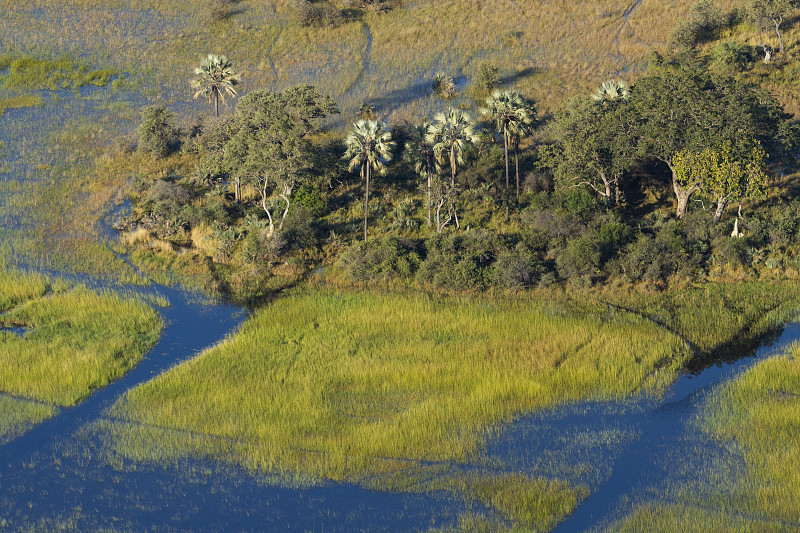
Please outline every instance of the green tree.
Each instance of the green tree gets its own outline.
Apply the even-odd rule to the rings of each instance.
[[[622,175],[633,163],[635,157],[630,129],[629,108],[622,99],[607,100],[605,105],[599,104],[600,100],[583,97],[576,97],[566,102],[556,113],[550,127],[550,135],[555,142],[548,146],[543,146],[540,151],[543,164],[551,169],[556,180],[564,188],[588,187],[602,197],[608,206],[620,203],[620,182]]]
[[[674,157],[680,152],[686,150],[696,153],[729,142],[737,153],[745,153],[754,138],[772,153],[779,151],[782,145],[791,142],[792,132],[785,113],[774,97],[743,80],[728,76],[713,76],[688,61],[665,61],[656,55],[652,70],[638,80],[631,92],[631,113],[635,123],[636,142],[641,156],[652,157],[665,163],[671,171],[673,191],[677,200],[676,214],[680,219],[686,214],[690,197],[702,188],[702,183],[682,177],[676,172]]]
[[[477,142],[479,138],[476,125],[469,115],[458,109],[450,108],[446,111],[436,114],[427,136],[427,141],[433,145],[434,153],[439,163],[443,164],[445,160],[449,162],[451,173],[451,190],[456,188],[456,179],[457,167],[465,163],[464,155],[467,148]],[[455,207],[455,199],[452,199],[451,206],[457,227],[461,228]]]
[[[502,135],[505,159],[505,187],[506,221],[509,217],[509,160],[508,155],[512,132],[520,131],[521,127],[532,123],[532,118],[529,114],[529,108],[517,91],[503,91],[495,90],[486,101],[486,108],[481,109],[482,113],[494,121],[497,131]]]
[[[797,7],[797,0],[748,0],[745,6],[745,14],[747,19],[757,27],[763,31],[770,31],[774,28],[779,40],[779,52],[784,53],[784,44],[782,36],[781,27],[786,16]]]
[[[766,192],[767,180],[766,171],[766,154],[758,141],[752,139],[748,149],[738,153],[729,141],[720,146],[696,152],[684,150],[675,155],[674,164],[678,177],[683,183],[697,186],[714,199],[716,204],[714,218],[715,223],[720,220],[725,208],[730,201],[763,196]]]
[[[396,144],[392,139],[391,132],[382,124],[376,121],[360,120],[353,124],[353,129],[345,140],[346,150],[344,158],[349,160],[349,171],[354,172],[357,168],[365,182],[364,238],[366,243],[368,224],[368,208],[371,173],[375,171],[384,176],[387,170],[385,162],[391,161]]]
[[[434,153],[433,146],[427,139],[430,130],[431,124],[427,121],[422,124],[412,126],[409,132],[409,138],[405,146],[404,158],[413,164],[416,172],[420,175],[425,177],[427,182],[426,186],[427,196],[427,221],[429,228],[432,223],[432,181],[434,158]]]
[[[138,147],[139,151],[150,153],[159,158],[165,157],[173,151],[179,140],[179,130],[175,125],[175,115],[161,106],[149,106],[142,111],[142,121],[138,129],[139,142]]]
[[[215,116],[219,117],[219,100],[225,101],[225,94],[235,97],[237,93],[235,87],[240,81],[240,76],[234,72],[231,61],[224,55],[220,56],[209,54],[194,71],[197,78],[191,81],[191,86],[195,91],[194,98],[201,96],[207,96],[209,103],[214,102]]]
[[[329,97],[321,96],[312,86],[300,85],[278,93],[272,93],[265,90],[255,91],[240,99],[233,119],[226,124],[223,142],[218,143],[213,155],[217,171],[226,173],[234,178],[236,203],[241,201],[241,182],[249,183],[260,192],[261,204],[269,220],[270,236],[274,231],[273,200],[284,206],[279,225],[280,230],[290,210],[292,193],[310,168],[313,151],[307,135],[315,129],[315,124],[330,112],[337,112]]]

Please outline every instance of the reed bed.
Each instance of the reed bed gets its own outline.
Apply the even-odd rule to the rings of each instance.
[[[487,430],[524,412],[584,398],[624,398],[637,393],[658,394],[672,379],[690,354],[682,341],[646,320],[624,313],[615,318],[576,314],[545,302],[516,302],[474,299],[444,300],[430,296],[314,291],[285,298],[258,312],[238,333],[204,354],[129,392],[110,412],[111,417],[153,428],[175,429],[187,432],[179,441],[155,446],[153,452],[173,445],[215,455],[222,445],[236,462],[260,470],[293,473],[335,479],[353,479],[394,468],[403,461],[464,461],[476,455]]]
[[[144,303],[110,292],[94,293],[81,286],[70,290],[28,300],[0,316],[0,324],[26,327],[28,331],[21,337],[12,333],[0,332],[0,391],[16,396],[60,406],[74,405],[96,388],[101,387],[118,378],[134,366],[158,338],[162,324],[160,317]]]

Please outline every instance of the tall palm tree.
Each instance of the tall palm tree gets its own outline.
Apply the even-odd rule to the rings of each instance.
[[[405,158],[414,164],[417,173],[426,176],[427,180],[427,218],[428,226],[432,225],[432,217],[431,213],[432,205],[432,178],[434,151],[433,146],[427,139],[431,124],[427,121],[420,125],[413,125],[409,133],[409,140],[406,144]]]
[[[529,124],[533,121],[528,112],[528,106],[518,92],[513,90],[505,91],[496,90],[486,100],[486,108],[481,109],[482,113],[495,121],[497,130],[502,134],[504,143],[506,186],[505,184],[506,200],[506,221],[509,217],[509,168],[508,151],[512,129],[517,130],[516,125]]]
[[[593,100],[603,105],[610,102],[627,100],[631,94],[627,85],[624,81],[608,80],[601,84],[592,96]]]
[[[458,109],[450,108],[444,112],[437,113],[426,137],[427,142],[433,145],[434,154],[441,163],[446,157],[449,161],[451,172],[451,187],[455,187],[455,182],[457,166],[464,164],[464,152],[469,145],[478,141],[478,134],[476,125],[469,115]],[[455,218],[457,227],[460,227],[456,213]],[[450,206],[455,213],[454,201]]]
[[[235,87],[242,78],[234,72],[231,61],[225,55],[217,56],[210,53],[194,71],[198,78],[191,81],[191,87],[197,91],[194,95],[195,99],[202,95],[208,97],[209,103],[214,101],[215,117],[219,117],[219,103],[220,97],[225,103],[225,94],[235,97],[237,93]]]
[[[367,239],[369,190],[372,171],[377,171],[383,176],[386,172],[385,162],[391,161],[396,144],[392,139],[391,133],[383,124],[369,120],[360,120],[353,124],[353,130],[347,137],[345,141],[347,149],[344,155],[344,159],[350,159],[349,170],[353,173],[357,168],[366,181],[364,225],[364,242]]]
[[[519,207],[520,184],[519,173],[519,148],[521,139],[530,135],[534,129],[537,116],[536,106],[534,100],[523,99],[526,107],[526,112],[528,120],[509,123],[509,132],[514,151],[516,186],[516,203],[518,209]]]

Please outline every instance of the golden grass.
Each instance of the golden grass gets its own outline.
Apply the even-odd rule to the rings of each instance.
[[[55,406],[10,397],[0,394],[0,445],[1,445],[23,434],[37,424],[55,415],[58,410]]]

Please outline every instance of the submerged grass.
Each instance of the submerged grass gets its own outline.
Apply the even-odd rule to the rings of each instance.
[[[53,416],[59,410],[54,406],[10,397],[0,394],[0,445],[1,445],[23,434],[37,424]]]
[[[258,312],[241,331],[210,351],[129,392],[111,411],[111,415],[130,422],[186,431],[181,440],[162,444],[218,456],[222,445],[236,462],[260,470],[298,473],[314,477],[351,480],[396,469],[406,461],[464,461],[478,453],[487,429],[527,411],[587,397],[622,398],[638,392],[659,393],[672,379],[690,354],[681,339],[634,315],[621,313],[614,317],[577,314],[546,302],[473,299],[442,299],[425,295],[329,292],[317,290],[284,298]]]
[[[611,527],[610,531],[631,532],[690,531],[707,532],[724,531],[763,532],[800,530],[800,440],[800,345],[794,344],[783,355],[765,360],[714,393],[704,410],[701,421],[703,429],[717,439],[737,446],[744,458],[744,471],[735,479],[726,481],[724,485],[712,485],[699,494],[689,490],[682,503],[667,504],[651,503],[638,508],[629,516]]]

